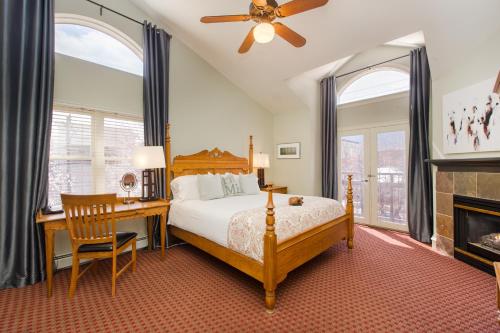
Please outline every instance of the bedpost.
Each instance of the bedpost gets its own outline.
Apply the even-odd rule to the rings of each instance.
[[[248,174],[254,173],[253,172],[253,154],[254,156],[253,149],[254,149],[253,144],[253,137],[254,136],[250,135],[249,140],[249,169]]]
[[[354,226],[354,217],[353,196],[352,179],[352,175],[348,175],[347,193],[346,198],[347,196],[346,212],[349,217],[347,235],[347,244],[349,249],[353,248]]]
[[[171,195],[171,190],[170,186],[171,178],[171,147],[170,128],[170,124],[166,122],[165,129],[165,151],[166,179],[166,199],[169,200]]]
[[[266,215],[266,231],[264,237],[264,279],[265,299],[266,311],[269,313],[273,313],[275,306],[276,299],[275,292],[277,284],[277,237],[275,231],[275,217],[272,191],[269,191],[268,196],[268,201],[266,207],[267,210]]]

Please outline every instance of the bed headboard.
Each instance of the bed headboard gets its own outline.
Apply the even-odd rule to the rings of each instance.
[[[166,124],[165,152],[166,164],[167,199],[171,195],[170,183],[173,178],[185,175],[216,173],[232,173],[236,174],[243,173],[249,173],[253,172],[253,137],[250,135],[249,144],[249,158],[236,156],[231,153],[226,151],[222,151],[217,148],[210,150],[204,150],[191,155],[178,155],[172,161],[171,154],[170,124]]]

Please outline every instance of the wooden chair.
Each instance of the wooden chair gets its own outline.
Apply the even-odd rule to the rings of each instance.
[[[115,219],[115,210],[116,194],[88,195],[77,195],[61,194],[62,203],[65,212],[69,235],[72,243],[72,256],[73,254],[71,280],[69,292],[69,298],[73,297],[76,287],[78,279],[100,259],[105,258],[112,258],[112,296],[115,296],[116,290],[116,279],[127,269],[132,265],[132,271],[136,271],[136,239],[137,233],[133,232],[116,232]],[[132,247],[132,259],[117,273],[117,255],[122,252],[131,245]],[[79,273],[79,269],[80,259],[93,259],[93,262]]]

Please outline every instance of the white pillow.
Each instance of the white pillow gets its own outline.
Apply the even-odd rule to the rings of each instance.
[[[181,176],[174,179],[171,183],[171,188],[174,199],[183,200],[199,200],[200,196],[197,179],[197,175],[188,175],[186,176]]]
[[[237,196],[243,194],[239,180],[239,176],[229,173],[225,173],[227,174],[221,175],[222,184],[225,198],[226,197],[231,196]]]
[[[224,193],[222,185],[221,176],[218,174],[215,175],[209,174],[205,175],[198,175],[197,178],[199,192],[201,200],[209,200],[216,199],[224,197]]]
[[[241,188],[244,193],[244,194],[251,195],[259,194],[260,192],[260,188],[258,184],[258,180],[256,175],[254,174],[240,174],[239,176]]]

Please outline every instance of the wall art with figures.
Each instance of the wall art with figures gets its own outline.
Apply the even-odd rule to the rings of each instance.
[[[478,83],[448,94],[443,97],[444,153],[461,153],[494,151],[500,151],[500,104],[498,84],[500,77],[500,72],[497,77]]]

